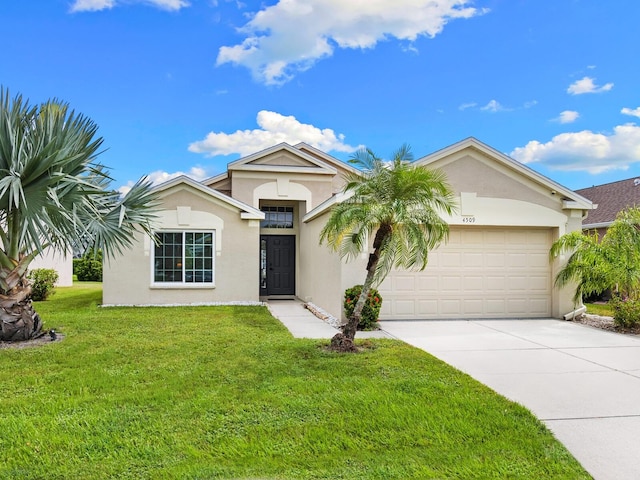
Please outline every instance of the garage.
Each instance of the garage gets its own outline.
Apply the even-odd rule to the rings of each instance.
[[[444,173],[456,207],[452,212],[441,212],[441,217],[450,227],[449,241],[429,253],[429,263],[424,271],[392,271],[378,288],[383,296],[380,318],[384,320],[542,318],[561,318],[576,311],[579,306],[574,300],[575,285],[556,286],[554,280],[566,260],[566,255],[557,257],[550,263],[549,251],[553,242],[564,234],[581,230],[583,220],[595,206],[588,200],[504,154],[473,138],[469,138],[416,160],[415,164]],[[315,229],[311,235],[301,230],[299,278],[309,275],[309,282],[297,291],[300,297],[345,320],[342,303],[344,291],[363,282],[370,249],[353,258],[341,259],[339,270],[335,269],[330,256],[332,252],[321,245],[319,250],[312,249],[333,205],[350,197],[337,194],[305,215],[302,222]]]
[[[380,319],[387,319],[522,318],[552,317],[552,276],[548,253],[553,239],[553,228],[452,226],[448,243],[429,253],[429,263],[424,271],[392,271],[379,288],[384,299]]]

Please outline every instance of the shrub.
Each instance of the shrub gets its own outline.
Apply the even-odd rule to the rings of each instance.
[[[27,276],[31,283],[32,288],[31,299],[35,301],[44,301],[51,295],[54,293],[54,287],[59,278],[58,273],[53,269],[38,268],[30,271]]]
[[[640,300],[622,299],[615,295],[610,302],[613,312],[614,323],[619,327],[624,328],[632,328],[640,325]]]
[[[98,282],[102,281],[102,251],[98,250],[96,253],[93,249],[89,249],[81,259],[75,259],[73,265],[74,273],[79,281],[94,281]]]
[[[377,328],[377,322],[382,302],[382,298],[377,289],[371,289],[364,306],[360,320],[358,325],[358,329],[363,330],[371,330]],[[357,285],[346,290],[344,300],[344,308],[347,318],[351,317],[355,308],[355,306],[362,291],[362,285]]]

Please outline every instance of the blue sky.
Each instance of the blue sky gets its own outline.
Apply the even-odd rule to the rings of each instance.
[[[640,175],[640,61],[637,53],[640,4],[637,0],[357,0],[270,0],[261,2],[230,0],[5,0],[0,4],[3,44],[0,84],[36,104],[55,96],[96,121],[107,148],[99,160],[111,168],[116,189],[147,175],[157,182],[182,172],[201,180],[224,171],[228,162],[280,142],[305,141],[345,161],[357,147],[366,146],[385,157],[407,142],[417,159],[472,135],[569,188],[576,189]]]

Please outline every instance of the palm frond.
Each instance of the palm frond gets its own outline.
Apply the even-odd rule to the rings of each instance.
[[[148,232],[157,204],[149,183],[142,180],[123,198],[109,188],[111,181],[107,170],[96,161],[104,140],[97,136],[98,127],[91,119],[75,112],[65,103],[54,99],[37,106],[31,106],[19,95],[11,98],[7,90],[0,88],[0,238],[2,245],[0,256],[0,270],[23,258],[29,258],[49,247],[64,254],[73,246],[85,241],[88,236],[108,254],[116,253],[131,244],[132,237],[137,230]]]
[[[551,246],[550,257],[554,259],[566,254],[568,258],[556,277],[556,285],[563,286],[573,283],[577,284],[574,298],[577,302],[582,295],[597,294],[609,289],[615,289],[622,295],[637,298],[640,293],[640,210],[633,207],[621,211],[600,242],[596,234],[585,234],[575,232],[562,236]]]
[[[425,268],[428,260],[428,252],[447,239],[449,226],[440,215],[453,213],[456,208],[454,197],[443,172],[411,164],[413,157],[409,146],[405,144],[396,151],[389,162],[385,162],[369,149],[362,149],[355,153],[351,160],[353,164],[363,169],[360,175],[352,174],[346,175],[344,191],[351,193],[348,198],[334,207],[320,235],[320,243],[326,243],[335,251],[348,260],[356,257],[369,248],[378,229],[383,225],[388,226],[388,235],[382,240],[378,250],[379,257],[374,276],[376,284],[380,283],[392,268]]]

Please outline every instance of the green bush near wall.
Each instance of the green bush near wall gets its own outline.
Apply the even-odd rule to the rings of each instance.
[[[360,321],[358,325],[358,330],[372,330],[376,328],[379,315],[382,303],[382,297],[377,289],[372,289],[369,294],[361,315]],[[344,306],[345,313],[348,319],[354,313],[355,306],[362,291],[362,285],[357,285],[350,288],[345,291]]]
[[[624,328],[633,328],[640,324],[640,300],[626,299],[621,299],[617,296],[614,295],[609,304],[613,310],[614,323],[619,327]]]
[[[30,271],[27,276],[31,283],[32,290],[31,299],[35,301],[44,301],[51,295],[54,293],[54,287],[59,278],[57,271],[53,269],[38,268]]]
[[[74,259],[73,264],[73,272],[77,277],[78,281],[91,281],[102,282],[103,260],[102,250],[99,250],[95,253],[93,249],[89,249],[82,258]]]

